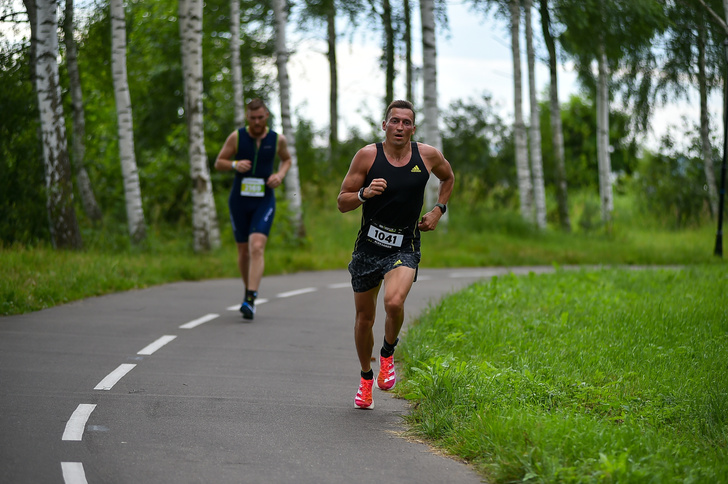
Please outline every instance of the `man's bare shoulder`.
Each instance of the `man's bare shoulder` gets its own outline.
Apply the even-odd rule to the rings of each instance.
[[[423,158],[439,157],[442,156],[439,150],[432,146],[421,142],[417,142],[418,150]]]
[[[365,146],[360,149],[357,153],[358,156],[360,154],[364,156],[375,155],[376,155],[376,143],[372,143]]]

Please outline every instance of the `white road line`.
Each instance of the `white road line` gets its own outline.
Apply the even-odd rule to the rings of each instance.
[[[220,316],[213,313],[212,314],[208,314],[202,317],[179,326],[179,328],[184,329],[191,329],[196,327]]]
[[[115,384],[136,366],[136,364],[121,364],[117,369],[113,371],[102,380],[93,390],[111,390]]]
[[[81,462],[61,462],[62,471],[63,477],[65,484],[87,484],[85,473]]]
[[[266,303],[270,300],[263,298],[259,298],[261,299],[256,299],[255,304],[258,306],[262,304]],[[230,306],[226,308],[229,311],[236,311],[240,309],[240,305],[233,305],[235,306]]]
[[[351,283],[349,282],[345,283],[341,283],[331,284],[327,286],[327,287],[331,289],[346,288],[351,288]]]
[[[149,345],[144,348],[137,353],[139,355],[151,355],[159,349],[170,342],[174,340],[177,336],[173,335],[165,335]]]
[[[78,406],[69,419],[66,425],[62,438],[63,441],[81,441],[85,427],[89,417],[96,407],[96,404],[79,404]]]
[[[278,294],[277,297],[281,298],[285,298],[294,296],[313,292],[317,291],[317,288],[313,287],[307,287],[309,288],[305,288],[291,291]]]

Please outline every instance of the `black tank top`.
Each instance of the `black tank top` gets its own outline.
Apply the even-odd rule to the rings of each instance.
[[[420,233],[417,227],[423,203],[425,188],[429,178],[429,173],[419,152],[416,142],[411,142],[411,159],[407,165],[399,167],[394,166],[386,159],[381,142],[376,144],[376,157],[367,175],[364,186],[368,186],[374,178],[384,178],[387,182],[387,188],[383,193],[368,200],[363,205],[361,225],[355,245],[355,250],[370,253],[387,253],[399,251],[415,252],[420,250]]]

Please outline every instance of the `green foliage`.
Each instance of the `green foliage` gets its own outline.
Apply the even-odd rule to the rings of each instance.
[[[596,107],[592,100],[573,95],[562,107],[562,124],[566,165],[567,183],[569,189],[593,188],[597,190],[599,185],[598,176],[596,144]],[[609,135],[610,145],[613,149],[610,155],[612,170],[621,175],[630,175],[637,169],[639,161],[638,155],[639,147],[630,128],[629,115],[616,109],[612,108],[610,112],[610,131]],[[542,147],[545,183],[549,186],[555,186],[556,171],[552,145],[550,115],[548,101],[543,101],[540,105],[540,121],[542,133]]]
[[[492,197],[499,200],[502,206],[513,205],[517,199],[517,184],[514,157],[514,146],[510,129],[495,112],[495,107],[490,95],[485,95],[480,99],[460,100],[453,102],[443,116],[446,128],[443,133],[443,151],[448,158],[456,175],[456,191],[468,190],[475,202]]]
[[[728,320],[724,308],[725,266],[696,266],[678,270],[644,270],[559,271],[549,275],[507,276],[478,283],[430,308],[407,333],[398,353],[405,366],[405,381],[398,392],[415,403],[409,420],[417,433],[472,462],[494,482],[534,481],[546,482],[723,482],[728,474],[728,371],[724,363],[728,355]]]
[[[692,144],[685,153],[678,149],[670,135],[664,136],[658,154],[647,153],[643,160],[638,173],[633,182],[641,209],[672,228],[681,228],[687,225],[697,225],[703,220],[709,218],[710,211],[707,187],[697,180],[705,180],[702,155],[701,157],[699,134],[693,131]],[[711,169],[716,170],[712,162]]]
[[[20,242],[31,243],[50,238],[46,208],[44,169],[41,144],[39,142],[39,121],[37,103],[32,85],[27,80],[30,76],[29,49],[14,50],[4,43],[0,47],[0,120],[0,240],[10,243]]]

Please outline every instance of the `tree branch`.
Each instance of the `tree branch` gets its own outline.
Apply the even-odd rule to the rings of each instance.
[[[707,5],[704,0],[697,0],[708,12],[718,23],[723,29],[728,36],[728,25],[725,20],[721,18],[718,14]],[[683,3],[688,4],[688,1],[683,0]]]
[[[0,22],[23,23],[29,22],[26,12],[13,12],[0,16]],[[20,16],[24,16],[26,18],[19,20],[16,18]]]

